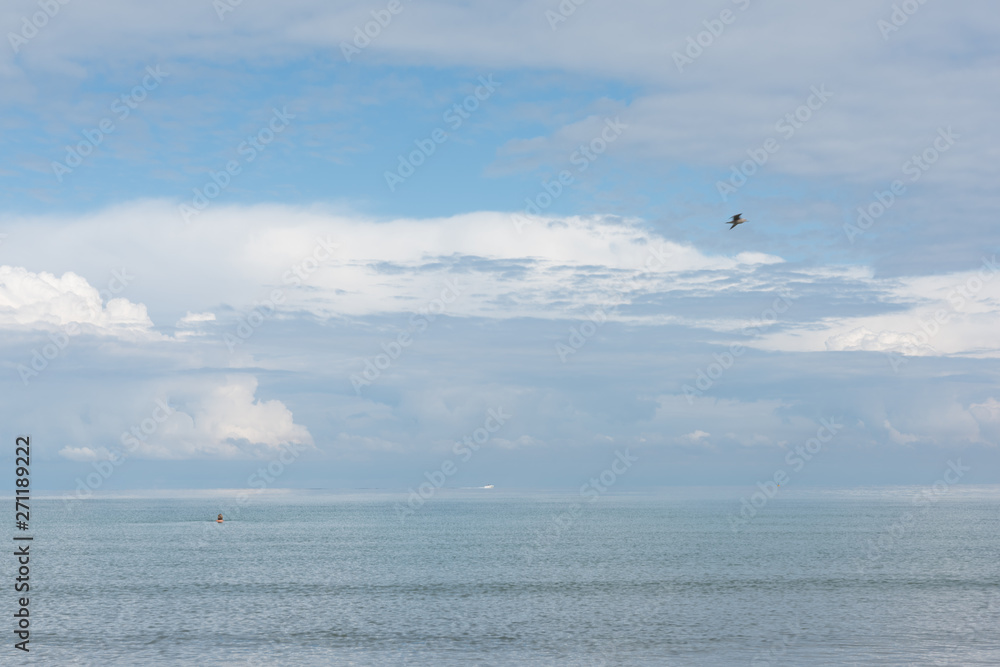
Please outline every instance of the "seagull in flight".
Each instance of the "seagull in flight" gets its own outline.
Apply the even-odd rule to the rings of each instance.
[[[725,222],[731,225],[730,230],[734,229],[738,225],[748,221],[740,216],[742,215],[741,213],[733,216],[731,220]]]

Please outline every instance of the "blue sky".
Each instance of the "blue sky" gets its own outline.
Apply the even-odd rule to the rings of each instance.
[[[185,0],[160,9],[121,2],[52,4],[18,1],[0,11],[5,44],[0,49],[0,382],[6,431],[35,435],[37,486],[63,490],[118,461],[99,489],[246,486],[249,474],[295,450],[271,486],[409,488],[450,459],[460,464],[448,486],[576,487],[626,448],[640,458],[626,485],[750,485],[767,478],[829,419],[842,427],[794,481],[804,484],[930,483],[950,458],[973,465],[972,481],[998,483],[1000,279],[997,227],[997,14],[987,2],[913,4],[903,15],[889,2],[562,3],[566,21],[552,21],[559,2],[407,2],[348,63],[343,47],[389,3],[242,3],[219,16],[217,2]],[[466,461],[455,445],[478,432],[488,438]],[[732,231],[722,222],[739,211],[750,221]],[[511,417],[488,423],[490,409]]]

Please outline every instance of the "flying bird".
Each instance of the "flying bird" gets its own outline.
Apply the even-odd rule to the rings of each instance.
[[[733,216],[731,220],[725,222],[731,225],[730,229],[734,229],[738,225],[748,221],[740,216],[742,215],[741,213]]]

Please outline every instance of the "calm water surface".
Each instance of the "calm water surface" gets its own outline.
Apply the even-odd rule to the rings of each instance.
[[[739,496],[685,498],[680,495],[607,496],[583,505],[576,495],[443,492],[403,520],[395,508],[403,496],[306,492],[256,498],[234,515],[232,495],[33,502],[31,664],[391,665],[1000,665],[1000,491],[992,489],[952,496],[920,509],[911,502],[916,490],[790,494],[772,501],[736,532],[727,517],[739,511]],[[230,518],[220,526],[208,520],[221,510]],[[4,558],[5,578],[12,572],[11,558]],[[14,596],[7,594],[2,603],[12,610]]]

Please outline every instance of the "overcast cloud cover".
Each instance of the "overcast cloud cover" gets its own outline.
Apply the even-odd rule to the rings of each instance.
[[[997,224],[1000,130],[996,124],[999,14],[987,1],[900,3],[739,0],[710,3],[402,0],[393,16],[382,3],[180,1],[161,6],[120,2],[48,4],[17,0],[0,8],[0,361],[4,433],[34,435],[36,486],[69,489],[109,459],[120,463],[102,488],[245,487],[248,475],[290,449],[296,455],[276,486],[409,488],[448,459],[460,464],[448,486],[577,487],[626,447],[641,461],[624,485],[751,485],[785,466],[786,455],[831,421],[843,427],[793,482],[807,484],[932,483],[948,460],[960,456],[974,484],[1000,482],[1000,228]],[[489,440],[467,458],[454,447],[489,426]],[[731,231],[721,222],[740,211],[750,222]],[[386,24],[359,40],[374,13]]]

